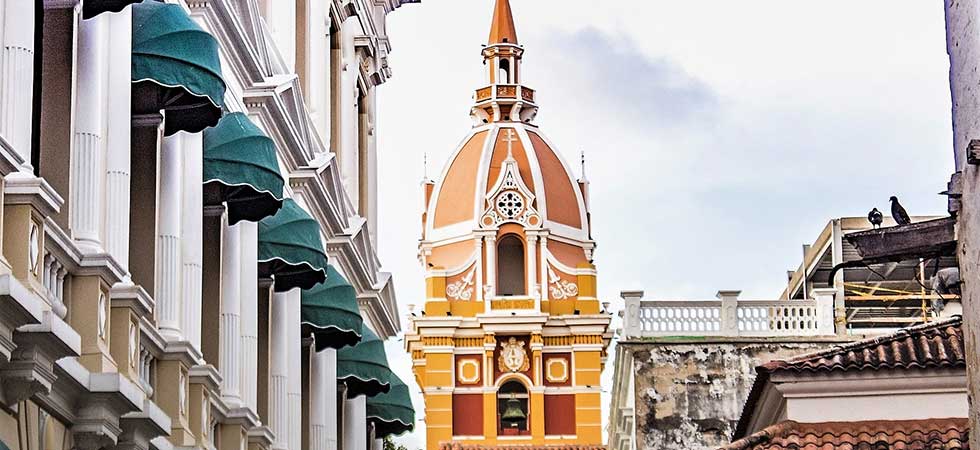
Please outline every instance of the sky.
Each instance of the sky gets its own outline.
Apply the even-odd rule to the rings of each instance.
[[[536,122],[573,168],[584,150],[590,183],[600,298],[620,307],[620,290],[643,289],[648,299],[711,299],[722,289],[742,289],[744,298],[776,298],[786,285],[786,271],[800,266],[803,244],[812,242],[831,218],[866,215],[873,206],[887,212],[889,195],[897,195],[912,215],[944,213],[946,200],[939,195],[953,170],[948,72],[942,4],[918,0],[814,1],[778,0],[673,2],[645,0],[512,0],[519,40],[525,49],[523,83],[537,91],[540,109]],[[379,180],[379,252],[386,271],[392,272],[403,318],[406,304],[423,304],[424,277],[416,258],[422,199],[423,158],[427,155],[429,177],[437,177],[471,124],[468,114],[473,92],[483,81],[481,46],[487,39],[494,0],[423,0],[422,4],[406,5],[388,16],[387,29],[393,49],[388,59],[395,76],[378,89]],[[409,382],[411,363],[398,340],[388,342],[390,365]],[[424,426],[398,440],[413,450],[424,447]],[[423,417],[421,397],[416,395],[417,416]],[[611,378],[611,359],[604,376]]]

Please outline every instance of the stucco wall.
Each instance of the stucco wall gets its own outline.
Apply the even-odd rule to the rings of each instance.
[[[972,139],[980,139],[980,59],[980,29],[977,22],[980,18],[980,2],[976,0],[946,0],[947,48],[950,59],[950,80],[952,107],[954,152],[957,170],[962,171],[963,193],[962,204],[957,226],[959,247],[964,313],[964,335],[968,358],[968,383],[970,387],[970,416],[972,429],[980,429],[980,361],[978,325],[980,321],[980,285],[976,281],[980,275],[980,212],[977,208],[980,203],[980,174],[974,165],[966,164],[966,149]],[[980,448],[980,433],[970,433],[971,448]]]
[[[698,342],[689,341],[622,343],[632,350],[634,359],[636,412],[636,449],[683,450],[714,449],[729,442],[755,377],[755,367],[767,361],[818,350],[833,344],[829,341],[821,342],[748,340],[721,342],[702,341]]]

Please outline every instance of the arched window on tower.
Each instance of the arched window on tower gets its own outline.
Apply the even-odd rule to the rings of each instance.
[[[525,295],[525,260],[524,245],[520,238],[514,235],[507,235],[498,241],[497,248],[497,294],[504,296],[510,296]]]
[[[497,83],[500,84],[507,84],[511,83],[510,78],[510,61],[506,59],[499,59],[499,67]]]
[[[528,424],[529,411],[528,407],[529,397],[527,388],[517,380],[512,380],[504,383],[498,390],[497,402],[498,434],[502,436],[525,435],[530,434]]]

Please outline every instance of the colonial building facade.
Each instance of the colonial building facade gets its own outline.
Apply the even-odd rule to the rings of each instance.
[[[0,447],[13,449],[194,448],[269,450],[306,448],[362,450],[380,445],[379,438],[409,430],[414,420],[406,386],[388,369],[382,341],[400,328],[389,274],[382,273],[375,249],[377,154],[374,136],[376,86],[388,79],[386,15],[408,1],[153,0],[0,0],[0,171],[2,178],[2,237],[0,247]]]
[[[432,449],[455,442],[457,446],[478,445],[488,448],[505,445],[601,444],[600,374],[606,359],[610,317],[601,307],[597,294],[588,198],[588,180],[575,178],[565,161],[534,123],[538,108],[535,91],[522,84],[523,47],[519,44],[509,1],[496,1],[489,41],[481,53],[487,69],[486,84],[477,90],[471,112],[474,125],[449,160],[438,182],[423,181],[425,208],[419,258],[426,271],[425,310],[413,314],[405,345],[412,356],[416,378],[424,393],[427,448]]]

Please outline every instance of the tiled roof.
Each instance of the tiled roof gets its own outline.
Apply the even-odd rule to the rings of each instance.
[[[827,422],[810,424],[785,421],[764,429],[747,437],[720,448],[719,450],[780,450],[784,449],[803,450],[834,449],[843,450],[867,449],[872,450],[899,449],[912,450],[938,450],[969,449],[968,434],[968,420],[964,418],[902,421]]]
[[[809,373],[827,373],[866,370],[905,370],[916,369],[961,368],[965,370],[965,354],[963,343],[962,317],[955,316],[949,319],[903,329],[891,334],[837,346],[822,351],[805,354],[784,360],[772,361],[757,367],[757,376],[750,391],[734,434],[735,438],[744,437],[747,432],[748,424],[762,393],[772,374],[782,372]]]
[[[764,364],[758,368],[759,372],[791,371],[802,372],[823,372],[860,370],[965,367],[965,352],[963,344],[962,320],[958,315],[951,319],[903,329],[891,334],[834,347],[823,351],[802,355],[785,360],[778,360]]]
[[[462,444],[456,442],[451,443],[442,443],[439,450],[607,450],[606,446],[598,445],[586,445],[570,444],[548,445],[500,445]]]

